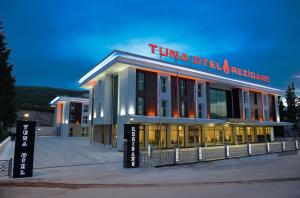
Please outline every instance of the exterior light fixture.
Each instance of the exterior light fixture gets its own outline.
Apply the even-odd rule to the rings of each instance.
[[[25,119],[29,118],[31,116],[27,113],[25,113],[24,116]]]

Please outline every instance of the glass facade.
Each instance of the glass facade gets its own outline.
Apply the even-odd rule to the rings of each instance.
[[[257,141],[259,143],[265,142],[265,136],[263,127],[256,127],[256,131]]]
[[[228,124],[222,125],[182,125],[178,125],[152,124],[150,125],[140,125],[139,132],[139,144],[141,150],[147,149],[149,144],[151,144],[153,149],[171,149],[179,145],[182,149],[183,148],[193,147],[205,144],[207,146],[215,146],[227,144],[241,144],[261,142],[265,142],[265,133],[269,142],[271,139],[271,127],[245,127],[233,126]],[[234,127],[235,129],[236,138],[234,138]]]
[[[233,127],[229,126],[224,126],[224,143],[229,144],[234,144],[233,131]]]
[[[236,135],[237,143],[240,144],[244,144],[246,143],[245,132],[245,127],[236,127]]]
[[[201,136],[202,130],[201,126],[188,126],[187,129],[188,129],[187,132],[187,147],[192,147],[196,145],[200,145],[201,143]]]
[[[254,127],[246,127],[247,135],[247,141],[248,143],[252,143],[255,142],[254,129]]]
[[[164,125],[151,125],[149,126],[148,139],[148,143],[152,145],[154,149],[155,148],[166,148],[167,143],[166,139],[167,140],[166,126]]]
[[[140,125],[139,128],[139,147],[141,150],[145,149],[145,127],[144,125]]]
[[[226,91],[222,90],[212,89],[209,90],[210,98],[210,108],[211,118],[216,119],[228,118],[227,117],[227,104],[226,95]]]

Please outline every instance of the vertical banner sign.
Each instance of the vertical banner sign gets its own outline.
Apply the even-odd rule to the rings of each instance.
[[[139,167],[139,125],[137,124],[125,124],[124,127],[124,139],[128,140],[124,142],[128,145],[124,145],[124,167],[127,168],[135,168]]]
[[[34,121],[17,121],[16,132],[15,148],[14,163],[13,177],[15,178],[26,177],[32,177],[33,169],[34,150],[35,132],[36,122]]]

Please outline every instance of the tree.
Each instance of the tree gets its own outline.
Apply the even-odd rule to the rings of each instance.
[[[282,97],[280,97],[279,102],[279,109],[280,119],[281,121],[285,121],[285,116],[284,105],[282,99]]]
[[[15,78],[12,73],[13,69],[13,65],[8,62],[9,56],[11,50],[6,47],[7,43],[6,44],[5,36],[1,20],[0,22],[0,128],[5,129],[12,126],[15,122],[16,118],[15,95]]]
[[[287,108],[287,119],[289,122],[296,123],[296,109],[297,101],[297,97],[295,93],[295,90],[294,83],[290,84],[292,85],[289,85],[286,91],[285,98],[286,96]]]

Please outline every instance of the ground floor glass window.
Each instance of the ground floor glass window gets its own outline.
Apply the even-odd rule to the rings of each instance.
[[[258,143],[262,143],[265,142],[265,138],[264,131],[263,127],[257,127],[256,130],[257,137],[257,141]]]
[[[188,132],[187,130],[188,135],[187,133],[188,138],[187,147],[192,147],[196,145],[200,145],[201,143],[201,136],[202,130],[201,126],[188,126]]]
[[[145,127],[144,125],[140,125],[139,128],[139,147],[141,150],[145,149]]]
[[[243,127],[236,127],[236,136],[238,144],[245,144],[245,128]]]
[[[230,126],[225,126],[224,129],[224,143],[230,144],[234,144],[233,133],[233,128]]]
[[[254,128],[252,127],[246,127],[247,135],[247,142],[251,143],[255,142],[254,135]]]

